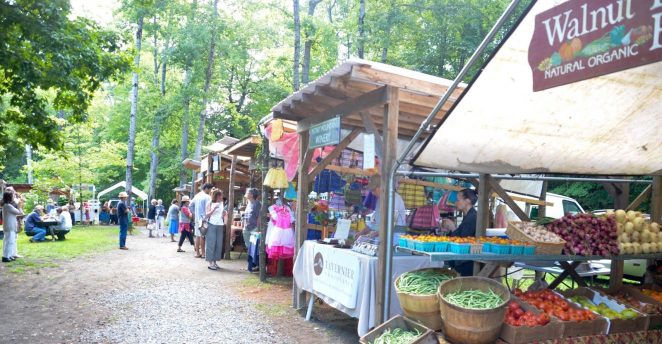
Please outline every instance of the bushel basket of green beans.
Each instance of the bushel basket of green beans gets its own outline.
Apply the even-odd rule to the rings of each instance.
[[[427,268],[424,269],[406,272],[399,276],[395,284],[397,291],[401,293],[406,293],[416,295],[434,295],[437,291],[441,283],[456,277],[456,273],[452,270],[440,268]]]

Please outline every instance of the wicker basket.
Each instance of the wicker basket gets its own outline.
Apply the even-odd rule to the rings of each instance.
[[[520,230],[518,226],[521,222],[517,222],[511,221],[508,225],[506,232],[507,236],[511,239],[531,243],[536,246],[536,254],[541,254],[556,255],[561,254],[564,247],[566,243],[562,238],[560,243],[548,243],[536,241],[532,238]]]

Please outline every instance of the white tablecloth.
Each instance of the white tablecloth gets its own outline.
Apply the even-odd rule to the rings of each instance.
[[[314,291],[314,294],[326,303],[352,317],[359,319],[357,331],[362,336],[375,326],[376,310],[376,280],[378,265],[378,258],[369,256],[354,252],[348,249],[335,249],[349,255],[354,255],[359,258],[361,266],[361,274],[358,285],[359,290],[356,307],[352,309],[348,308],[331,298]],[[293,274],[297,287],[313,294],[312,279],[313,281],[314,245],[320,245],[314,241],[306,241],[299,252],[294,263]],[[401,273],[426,267],[442,267],[444,262],[431,262],[428,256],[393,256],[393,265],[392,284]],[[390,317],[399,314],[403,314],[394,288],[392,286],[391,292]]]

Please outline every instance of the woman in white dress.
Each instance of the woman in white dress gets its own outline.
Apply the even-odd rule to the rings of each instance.
[[[208,222],[208,229],[205,238],[205,257],[209,264],[208,268],[211,270],[215,270],[219,269],[217,263],[222,257],[224,252],[223,245],[225,230],[225,223],[224,219],[225,213],[225,209],[222,198],[223,194],[222,190],[216,190],[212,191],[211,202],[207,204],[206,213],[206,218]]]

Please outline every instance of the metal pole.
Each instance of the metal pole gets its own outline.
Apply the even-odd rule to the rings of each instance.
[[[504,180],[521,180],[544,181],[564,181],[587,182],[592,182],[627,183],[633,183],[648,184],[652,183],[652,180],[613,179],[612,178],[568,177],[540,176],[533,176],[519,175],[515,176],[509,175],[491,175],[492,178]],[[438,172],[408,171],[401,170],[396,172],[397,175],[424,177],[422,176],[431,177],[467,178],[479,178],[479,174],[473,173],[454,173]]]
[[[394,188],[394,180],[396,172],[423,133],[449,98],[465,77],[469,71],[478,60],[497,33],[507,21],[515,9],[519,4],[521,0],[513,0],[509,5],[462,69],[431,112],[423,122],[400,156],[395,163],[390,169],[387,177],[388,183],[389,196],[387,200],[388,205],[386,214],[387,228],[387,237],[382,239],[386,245],[386,257],[380,257],[386,259],[384,281],[382,281],[384,290],[383,296],[384,300],[383,319],[388,319],[390,306],[392,265],[392,254],[393,249],[391,244],[393,228]]]

